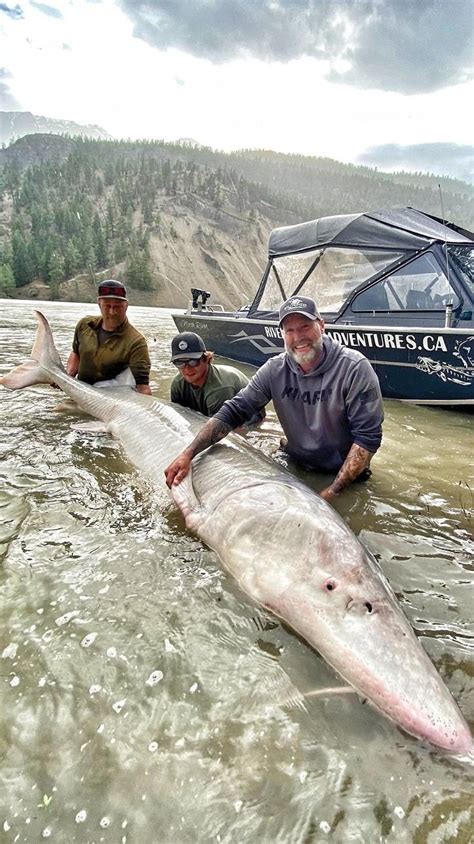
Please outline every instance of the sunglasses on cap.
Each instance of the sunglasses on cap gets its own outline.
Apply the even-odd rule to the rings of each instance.
[[[99,297],[110,296],[122,297],[126,298],[126,291],[124,287],[103,285],[99,288],[98,295]]]
[[[193,369],[198,367],[202,360],[202,356],[198,359],[186,359],[176,360],[172,362],[179,370],[188,366]]]

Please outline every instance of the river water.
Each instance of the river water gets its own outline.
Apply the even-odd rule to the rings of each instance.
[[[220,567],[216,556],[185,529],[181,516],[163,494],[149,489],[123,456],[119,444],[104,434],[83,433],[71,426],[84,416],[56,410],[62,395],[47,385],[15,393],[0,389],[1,449],[0,533],[1,567],[1,746],[0,841],[112,842],[310,844],[317,842],[471,842],[473,766],[466,761],[451,758],[407,736],[354,695],[302,697],[306,691],[336,686],[340,681],[315,652],[272,617],[252,605]],[[470,723],[474,719],[472,597],[472,471],[473,415],[387,402],[383,445],[374,461],[371,483],[353,486],[337,503],[337,509],[378,559],[415,629]],[[173,370],[169,362],[169,343],[175,331],[170,310],[130,307],[129,316],[150,342],[153,393],[167,399]],[[35,332],[34,302],[0,302],[0,373],[29,357]],[[38,303],[49,319],[59,351],[65,360],[77,319],[97,308],[74,303]],[[251,435],[255,446],[274,456],[278,442],[277,422],[270,412],[263,430]],[[302,472],[305,482],[320,490],[326,480]]]

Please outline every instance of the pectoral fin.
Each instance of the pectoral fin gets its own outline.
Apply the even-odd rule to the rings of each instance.
[[[75,423],[71,425],[72,429],[79,431],[83,433],[109,433],[109,430],[105,424],[99,420],[92,420],[94,421],[87,422]]]
[[[51,409],[54,413],[70,412],[80,412],[80,408],[78,406],[72,399],[66,399]]]

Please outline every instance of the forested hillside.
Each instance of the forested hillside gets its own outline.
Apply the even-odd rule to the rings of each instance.
[[[441,217],[439,184],[441,184],[445,216],[468,229],[474,226],[472,188],[453,179],[407,174],[390,175],[329,160],[261,151],[226,154],[197,146],[159,142],[97,141],[48,135],[31,135],[0,151],[0,295],[88,300],[94,299],[97,279],[109,274],[128,282],[133,303],[183,306],[189,299],[189,287],[196,286],[211,290],[214,300],[237,307],[250,299],[266,261],[266,245],[270,228],[330,214],[347,213],[407,204]]]

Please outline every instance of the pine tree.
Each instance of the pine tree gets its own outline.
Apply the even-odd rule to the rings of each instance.
[[[93,226],[93,243],[97,266],[103,268],[107,266],[107,252],[100,219],[99,215],[97,212],[94,217]]]
[[[81,268],[81,260],[80,253],[73,240],[69,240],[66,244],[64,257],[65,263],[64,269],[65,277],[68,278],[76,274],[76,272]]]
[[[109,244],[115,235],[115,212],[113,202],[109,199],[107,206],[106,219],[105,226],[106,228],[105,233],[107,244]]]
[[[29,245],[21,228],[14,228],[11,241],[12,251],[12,265],[16,286],[19,287],[28,283],[34,278],[34,268],[29,248]]]
[[[48,267],[50,285],[50,294],[52,299],[58,299],[59,295],[59,288],[60,282],[64,280],[65,274],[65,258],[57,251],[53,251],[50,257]]]
[[[0,297],[8,296],[9,292],[10,291],[15,288],[15,280],[13,271],[12,267],[10,263],[0,263]]]
[[[126,271],[126,276],[129,283],[134,287],[141,290],[148,290],[152,289],[153,273],[152,275],[149,247],[149,233],[147,229],[145,232],[139,230],[133,237],[127,260]]]
[[[57,284],[65,278],[65,260],[62,254],[57,251],[53,251],[50,257],[48,267],[49,279],[53,284]]]

